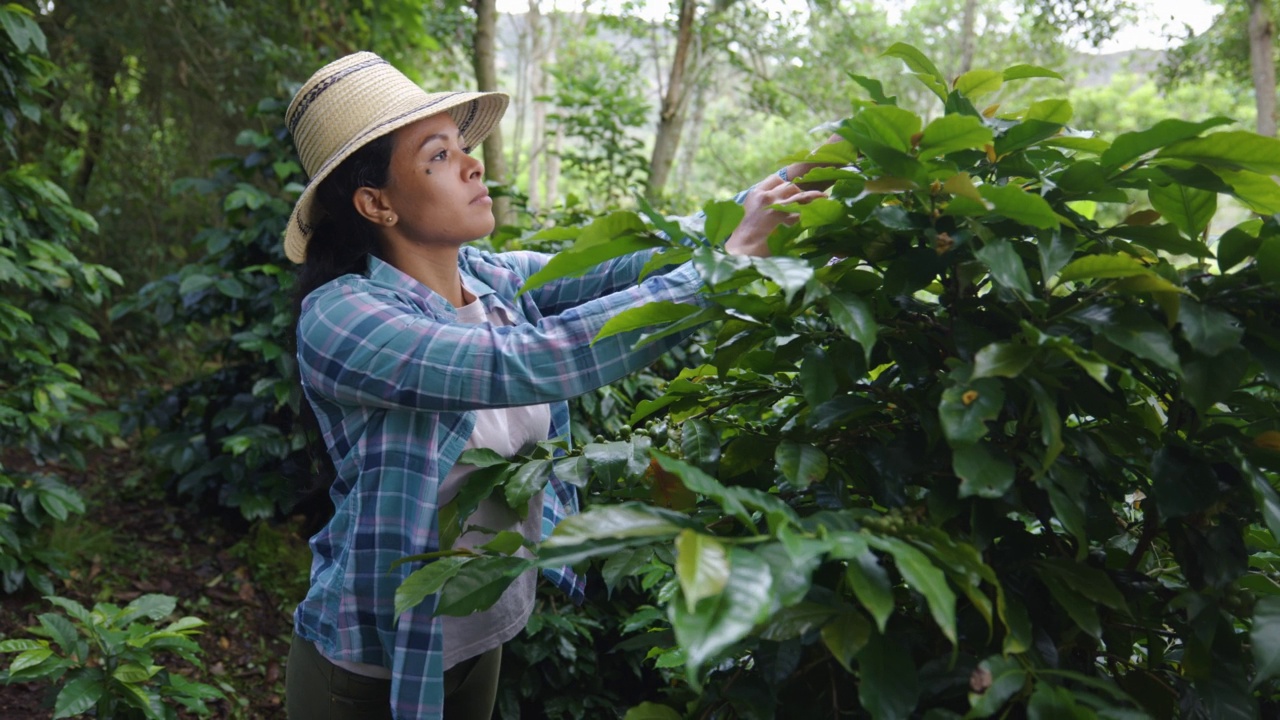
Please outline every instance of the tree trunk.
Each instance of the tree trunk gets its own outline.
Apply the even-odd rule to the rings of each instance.
[[[678,22],[676,46],[665,94],[663,98],[653,152],[650,164],[646,196],[652,201],[661,196],[668,180],[671,168],[678,149],[684,122],[688,93],[686,72],[694,39],[693,26],[698,4],[696,0],[681,0]]]
[[[1266,0],[1249,0],[1250,10],[1249,26],[1250,58],[1255,95],[1257,115],[1257,133],[1274,138],[1277,133],[1276,104],[1277,100],[1275,64],[1273,49],[1274,35],[1274,25],[1268,13],[1268,4]]]
[[[977,0],[965,0],[962,21],[961,54],[960,66],[958,74],[963,74],[968,72],[972,69],[975,46],[975,19],[977,7]]]
[[[692,175],[700,140],[701,129],[704,121],[706,108],[707,80],[697,82],[692,101],[692,112],[687,130],[688,137],[684,143],[680,154],[682,171],[678,173],[677,192],[683,197],[688,191],[689,181]]]
[[[483,91],[497,91],[498,87],[495,59],[496,0],[475,0],[475,8],[477,15],[473,60],[478,90]],[[492,181],[505,184],[509,182],[500,127],[496,127],[483,143],[483,155],[486,168],[486,177]],[[515,224],[509,197],[496,197],[493,206],[495,218],[499,226]]]
[[[545,74],[545,45],[543,41],[541,16],[538,0],[529,0],[528,5],[527,21],[530,38],[530,56],[528,68],[528,90],[531,101],[532,114],[528,166],[528,207],[531,212],[539,211],[541,204],[541,155],[545,146],[546,112],[546,103],[539,98],[544,94]]]

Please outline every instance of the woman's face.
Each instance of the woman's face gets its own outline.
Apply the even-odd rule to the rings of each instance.
[[[398,236],[415,244],[456,246],[489,235],[495,226],[491,199],[483,182],[483,164],[465,151],[455,122],[448,113],[441,113],[417,121],[394,132],[388,184],[382,189],[384,202],[396,220],[387,227],[391,238]]]

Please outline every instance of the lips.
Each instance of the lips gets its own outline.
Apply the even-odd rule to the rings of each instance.
[[[487,188],[484,188],[469,204],[475,204],[485,202],[490,200],[489,196],[489,192]]]

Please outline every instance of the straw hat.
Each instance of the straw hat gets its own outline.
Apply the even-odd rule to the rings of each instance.
[[[451,113],[467,146],[477,146],[494,129],[507,108],[508,97],[501,93],[461,92],[427,93],[379,56],[369,52],[358,52],[329,63],[316,72],[296,93],[286,113],[286,120],[303,166],[310,179],[291,213],[285,237],[285,254],[296,263],[304,262],[307,243],[319,218],[313,203],[316,188],[342,161],[368,142],[422,118],[444,112]]]

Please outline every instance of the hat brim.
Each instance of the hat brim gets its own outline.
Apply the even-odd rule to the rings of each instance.
[[[284,247],[286,256],[292,261],[300,264],[305,261],[306,247],[317,221],[314,205],[315,191],[331,172],[352,154],[371,141],[421,119],[446,112],[452,116],[459,128],[460,134],[469,148],[477,147],[497,127],[509,103],[509,97],[503,93],[460,92],[429,97],[421,104],[387,118],[382,118],[356,135],[331,156],[311,177],[295,204],[286,229]]]

